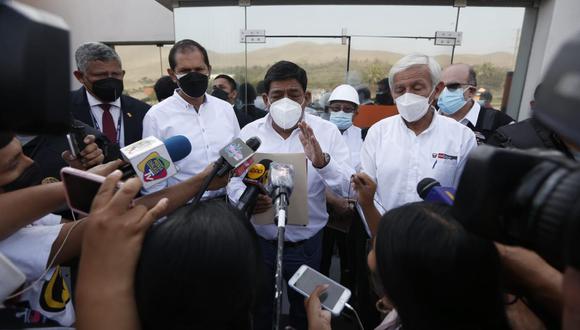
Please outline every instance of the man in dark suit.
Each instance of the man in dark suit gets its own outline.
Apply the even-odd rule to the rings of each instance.
[[[91,42],[82,45],[76,50],[75,55],[78,70],[73,73],[83,87],[71,93],[72,113],[75,118],[101,131],[112,143],[117,144],[121,147],[128,145],[142,139],[142,121],[150,106],[143,102],[126,95],[122,95],[123,89],[123,79],[125,72],[122,68],[121,59],[113,49],[101,43]]]

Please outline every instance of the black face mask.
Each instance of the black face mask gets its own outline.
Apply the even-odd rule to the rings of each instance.
[[[212,92],[211,95],[220,99],[225,100],[223,101],[228,101],[228,96],[229,96],[227,92],[219,88],[215,87],[214,87]]]
[[[21,175],[16,179],[10,183],[5,185],[2,187],[5,192],[15,191],[21,189],[33,186],[38,185],[42,182],[42,176],[40,167],[35,161],[29,167],[25,169]]]
[[[208,76],[198,72],[189,72],[184,76],[179,79],[179,86],[184,93],[188,96],[194,98],[201,97],[206,91],[208,87]]]
[[[105,78],[94,82],[92,87],[92,91],[97,98],[104,102],[112,102],[121,96],[124,88],[123,81],[119,79],[113,78]]]

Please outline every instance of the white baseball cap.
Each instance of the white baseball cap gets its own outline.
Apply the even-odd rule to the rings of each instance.
[[[359,100],[359,96],[355,88],[348,84],[344,84],[335,88],[332,93],[329,99],[329,102],[336,101],[347,101],[356,104],[357,106],[360,105]]]

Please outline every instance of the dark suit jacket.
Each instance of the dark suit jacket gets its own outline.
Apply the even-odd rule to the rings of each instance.
[[[142,123],[145,115],[151,106],[130,96],[122,95],[120,101],[123,114],[124,144],[128,145],[142,139],[142,134],[143,128]],[[87,99],[85,87],[82,87],[75,91],[71,92],[71,110],[74,118],[94,127],[90,112],[90,107]]]

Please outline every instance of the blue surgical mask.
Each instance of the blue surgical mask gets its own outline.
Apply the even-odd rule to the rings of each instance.
[[[340,111],[336,112],[332,111],[330,114],[329,120],[337,126],[339,130],[343,131],[349,128],[352,124],[353,113],[345,113],[344,111]]]
[[[480,106],[483,107],[485,105],[486,101],[484,100],[479,100],[477,101]]]
[[[464,89],[459,88],[451,92],[448,88],[445,88],[441,94],[438,99],[438,103],[439,109],[443,114],[448,115],[452,115],[461,109],[467,102],[464,96]]]

